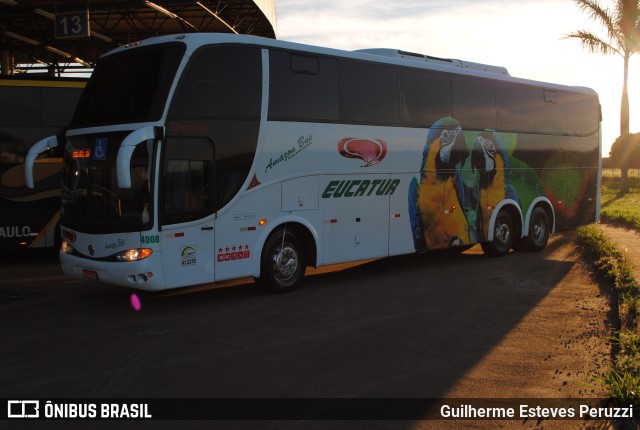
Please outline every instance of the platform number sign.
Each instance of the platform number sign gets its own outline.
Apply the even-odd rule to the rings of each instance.
[[[89,12],[87,11],[78,12],[60,13],[55,15],[55,35],[56,39],[65,38],[88,37],[90,35],[89,24]]]

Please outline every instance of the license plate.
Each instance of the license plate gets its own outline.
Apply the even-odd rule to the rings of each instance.
[[[98,274],[96,271],[88,269],[83,269],[82,274],[83,274],[83,278],[93,280],[98,280]]]

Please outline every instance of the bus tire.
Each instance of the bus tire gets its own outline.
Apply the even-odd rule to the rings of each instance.
[[[498,214],[495,220],[493,235],[493,240],[490,242],[483,242],[481,246],[485,254],[491,257],[499,257],[508,254],[514,243],[515,234],[514,227],[514,223],[511,215],[506,210],[501,210]]]
[[[541,207],[536,207],[532,212],[530,221],[528,234],[524,241],[524,250],[535,252],[540,251],[546,247],[549,237],[550,231],[549,224],[549,218],[547,212]]]
[[[279,293],[290,291],[298,284],[304,275],[305,269],[304,253],[302,243],[293,232],[282,229],[271,235],[266,243],[262,253],[261,270],[261,274],[258,283],[270,292]]]

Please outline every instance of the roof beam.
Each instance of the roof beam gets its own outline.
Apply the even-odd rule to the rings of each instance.
[[[216,13],[211,10],[199,1],[195,2],[197,4],[207,12],[213,16],[223,24],[230,30],[235,34],[239,34],[237,31]]]

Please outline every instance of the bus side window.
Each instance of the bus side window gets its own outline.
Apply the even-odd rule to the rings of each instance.
[[[541,95],[538,96],[537,109],[535,120],[538,126],[536,131],[544,133],[563,134],[567,132],[567,119],[566,106],[564,92],[558,91],[543,90]]]
[[[187,190],[187,182],[188,160],[168,160],[166,166],[163,179],[164,184],[164,201],[165,221],[170,223],[174,216],[182,210],[183,205],[181,195],[177,190]]]
[[[452,116],[451,97],[451,78],[449,74],[415,69],[402,69],[400,71],[400,85],[402,108],[402,115],[403,125],[408,126],[429,127],[441,118]]]
[[[250,166],[252,161],[249,155],[242,154],[225,158],[224,162],[217,162],[217,186],[218,190],[217,197],[217,209],[221,208],[225,205],[235,196],[245,180],[247,176],[248,172],[247,166]]]
[[[71,117],[72,117],[81,94],[81,89],[59,88],[42,88],[42,124],[45,126],[57,127],[61,125],[67,126]]]
[[[496,83],[497,128],[503,131],[533,133],[546,131],[541,126],[541,114],[543,107],[543,92],[541,88],[532,86],[518,85],[507,83]]]
[[[338,86],[338,80],[337,63],[335,59],[315,56],[307,56],[275,50],[271,50],[270,55],[270,79],[269,120],[278,120],[337,121],[339,117]]]
[[[163,224],[171,224],[196,220],[212,214],[214,210],[214,201],[213,146],[211,142],[205,139],[198,139],[168,138],[162,176],[163,198]]]
[[[454,76],[452,80],[453,117],[460,122],[464,129],[474,129],[478,130],[491,129],[496,129],[496,102],[495,97],[494,82],[490,80],[475,78],[464,76]]]
[[[587,135],[597,132],[599,125],[599,114],[598,101],[596,96],[588,94],[572,93],[564,93],[566,102],[567,126],[569,133],[580,135]]]
[[[340,120],[347,123],[361,123],[373,125],[380,125],[399,126],[401,122],[399,79],[399,71],[397,67],[388,65],[343,59],[338,62],[340,107]]]
[[[40,130],[42,113],[41,102],[41,88],[32,87],[9,87],[2,87],[2,93],[0,97],[0,125],[3,129],[0,135],[0,163],[17,164],[23,162],[27,152],[30,146],[46,135]],[[40,132],[44,136],[39,136]]]

